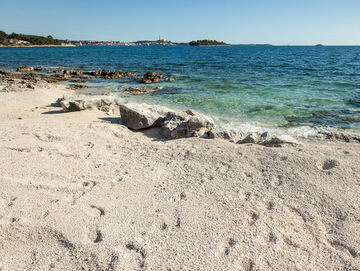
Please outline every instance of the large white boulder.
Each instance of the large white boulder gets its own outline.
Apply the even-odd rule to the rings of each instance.
[[[136,130],[163,126],[164,128],[163,132],[165,137],[170,138],[193,137],[197,137],[202,136],[216,126],[215,125],[211,118],[192,110],[184,111],[170,109],[164,106],[133,103],[120,104],[120,112],[123,125]]]
[[[149,128],[153,127],[162,126],[165,120],[166,115],[170,112],[175,112],[167,107],[156,105],[150,105],[142,103],[127,103],[125,104],[121,104],[119,108],[121,116],[122,124],[132,129],[136,130]]]

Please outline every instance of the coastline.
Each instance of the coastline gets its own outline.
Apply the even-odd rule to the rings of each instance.
[[[165,139],[159,128],[140,131],[131,130],[121,124],[118,109],[113,116],[97,110],[64,113],[55,102],[61,96],[73,92],[59,85],[50,84],[45,87],[16,92],[0,92],[1,159],[0,166],[1,175],[0,244],[1,269],[89,269],[93,270],[184,269],[231,270],[274,269],[335,270],[359,268],[360,235],[358,230],[360,215],[359,187],[360,146],[349,144],[305,143],[301,146],[267,147],[254,144],[236,144],[220,139],[187,138],[172,140]]]
[[[294,136],[301,135],[305,137],[322,135],[318,132],[346,134],[360,138],[357,89],[358,71],[347,77],[347,68],[337,64],[342,72],[327,84],[327,79],[333,70],[327,64],[323,54],[320,62],[315,57],[317,50],[309,48],[262,48],[256,49],[234,46],[232,50],[211,50],[212,58],[207,60],[206,56],[209,52],[206,48],[198,50],[188,47],[174,48],[174,62],[167,62],[167,48],[99,48],[82,46],[71,49],[64,54],[61,48],[44,50],[42,59],[42,50],[34,50],[39,60],[33,63],[31,55],[25,54],[28,49],[21,49],[14,55],[15,59],[11,59],[11,49],[3,49],[2,54],[5,68],[16,69],[20,65],[30,65],[43,66],[54,71],[69,69],[98,71],[104,68],[114,70],[127,70],[143,73],[153,70],[175,78],[173,82],[164,81],[151,85],[159,91],[134,98],[121,88],[140,85],[131,78],[108,80],[96,77],[79,83],[93,87],[82,92],[103,94],[104,90],[118,94],[128,101],[142,101],[152,104],[160,104],[184,110],[192,108],[212,117],[218,125],[229,124],[235,129],[244,132],[266,132],[281,134],[286,133]],[[288,61],[297,51],[303,51],[305,55],[292,60],[301,65],[301,59],[306,59],[307,67],[298,66],[289,73],[284,73],[287,61],[279,61],[274,69],[265,67],[272,66],[269,56],[285,55]],[[352,57],[346,53],[359,51],[354,49],[339,48],[328,50],[338,52],[350,61]],[[251,52],[260,56],[259,63],[251,65]],[[139,61],[138,52],[145,63],[158,63],[153,65],[135,64]],[[91,63],[91,56],[105,54],[105,58],[97,58]],[[111,54],[120,60],[109,64],[105,63],[111,59]],[[238,60],[234,62],[234,67],[230,69],[232,56]],[[146,51],[156,52],[158,60]],[[315,78],[319,78],[316,84],[311,83]],[[199,55],[199,60],[191,55]],[[180,54],[183,50],[187,54]],[[339,60],[337,63],[346,63]],[[130,58],[126,60],[128,53]]]
[[[77,47],[74,45],[0,45],[0,49],[1,47],[6,48],[28,48],[26,47],[31,48],[35,48],[40,47],[38,48],[53,47]]]
[[[154,87],[147,87],[139,85],[130,86],[128,87],[124,86],[113,92],[110,90],[105,93],[92,85],[93,76],[95,77],[110,81],[123,78],[127,80],[134,80],[145,85],[147,85],[161,81],[171,82],[175,79],[171,76],[165,74],[153,72],[147,72],[144,74],[137,72],[109,70],[105,69],[94,71],[84,70],[74,67],[66,69],[64,66],[53,67],[48,70],[44,68],[40,67],[20,66],[17,71],[11,70],[0,70],[0,80],[2,75],[6,83],[8,80],[10,91],[17,91],[20,86],[20,90],[25,87],[28,80],[41,83],[41,82],[56,83],[64,82],[66,87],[77,91],[78,94],[95,95],[109,94],[114,95],[114,99],[123,102],[133,102],[140,103],[144,100],[136,98],[144,94],[158,91],[162,88]],[[264,133],[267,133],[273,136],[288,135],[310,143],[351,143],[353,144],[360,143],[360,135],[352,130],[329,128],[324,127],[314,128],[306,126],[292,127],[288,129],[280,126],[263,125],[255,123],[232,121],[220,119],[216,115],[214,119],[216,126],[212,137],[219,138],[224,138],[236,142],[252,134],[257,137]],[[190,108],[177,108],[171,105],[165,104],[165,106],[170,106],[172,110],[186,110]],[[145,101],[155,105],[152,101]],[[90,88],[86,83],[91,83]]]

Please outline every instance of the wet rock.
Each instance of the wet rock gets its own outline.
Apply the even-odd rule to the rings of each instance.
[[[124,73],[123,71],[123,76],[124,76],[128,77],[133,75],[134,73],[129,71],[125,71]]]
[[[146,72],[143,77],[138,79],[138,82],[141,83],[146,83],[146,84],[159,82],[162,81],[163,77],[163,74],[161,73],[157,73],[153,71],[154,72]]]
[[[34,71],[42,72],[46,71],[46,69],[42,67],[36,67],[35,66]]]
[[[89,75],[98,77],[96,76],[100,76],[101,72],[102,71],[85,71],[82,73]]]
[[[32,72],[34,71],[34,67],[28,66],[22,66],[18,67],[17,71],[20,72]]]
[[[47,76],[45,80],[50,83],[56,83],[61,81],[65,81],[71,79],[72,77],[71,75],[65,74],[57,74],[53,75],[48,77]]]
[[[122,89],[124,90],[123,91],[133,95],[134,94],[143,94],[151,92],[157,91],[156,89],[152,89],[145,87],[126,87]]]
[[[114,97],[109,95],[95,95],[93,96],[69,96],[65,98],[67,99],[60,100],[60,104],[65,112],[78,111],[89,109],[95,109],[107,112],[112,111],[113,111]]]
[[[103,69],[100,71],[85,71],[82,73],[89,75],[97,77],[100,77],[104,79],[118,79],[123,77],[124,76],[132,76],[133,74],[133,73],[129,71],[124,71],[126,72],[111,70]]]
[[[77,70],[71,71],[73,70],[64,70],[63,74],[65,75],[69,75],[73,77],[83,77],[84,73],[83,75],[83,71]]]
[[[106,79],[115,79],[122,78],[122,72],[118,71],[115,71],[103,69],[100,74],[100,77]]]
[[[126,104],[121,104],[119,108],[121,116],[122,124],[130,128],[135,130],[144,129],[152,127],[162,126],[169,111],[173,111],[167,107],[156,105],[150,105],[142,103],[143,104],[131,103]]]
[[[70,80],[69,81],[69,82],[76,83],[84,83],[87,81],[84,79],[72,79]]]
[[[59,69],[55,70],[48,70],[47,73],[51,74],[55,73],[59,73],[63,70],[62,69]]]
[[[75,84],[70,84],[66,87],[69,89],[74,90],[84,89],[89,88],[89,87],[85,85]]]
[[[72,71],[70,70],[65,70],[64,69],[63,74],[70,75],[71,75]]]

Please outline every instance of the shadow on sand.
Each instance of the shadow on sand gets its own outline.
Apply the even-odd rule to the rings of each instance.
[[[167,141],[172,139],[167,139],[163,134],[163,128],[161,127],[154,127],[152,128],[151,128],[139,130],[128,129],[135,133],[140,133],[148,137],[149,138],[153,139],[153,141]],[[100,120],[108,122],[112,124],[121,125],[121,117],[115,116],[117,117],[111,117],[99,118]]]

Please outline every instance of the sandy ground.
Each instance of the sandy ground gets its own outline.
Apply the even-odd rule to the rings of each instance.
[[[298,147],[272,148],[254,145],[237,145],[226,141],[194,138],[164,141],[158,128],[144,132],[134,132],[119,124],[119,116],[111,117],[102,112],[94,111],[64,113],[52,104],[67,91],[57,87],[48,89],[0,94],[0,270],[360,270],[360,146],[344,144],[308,144]]]

